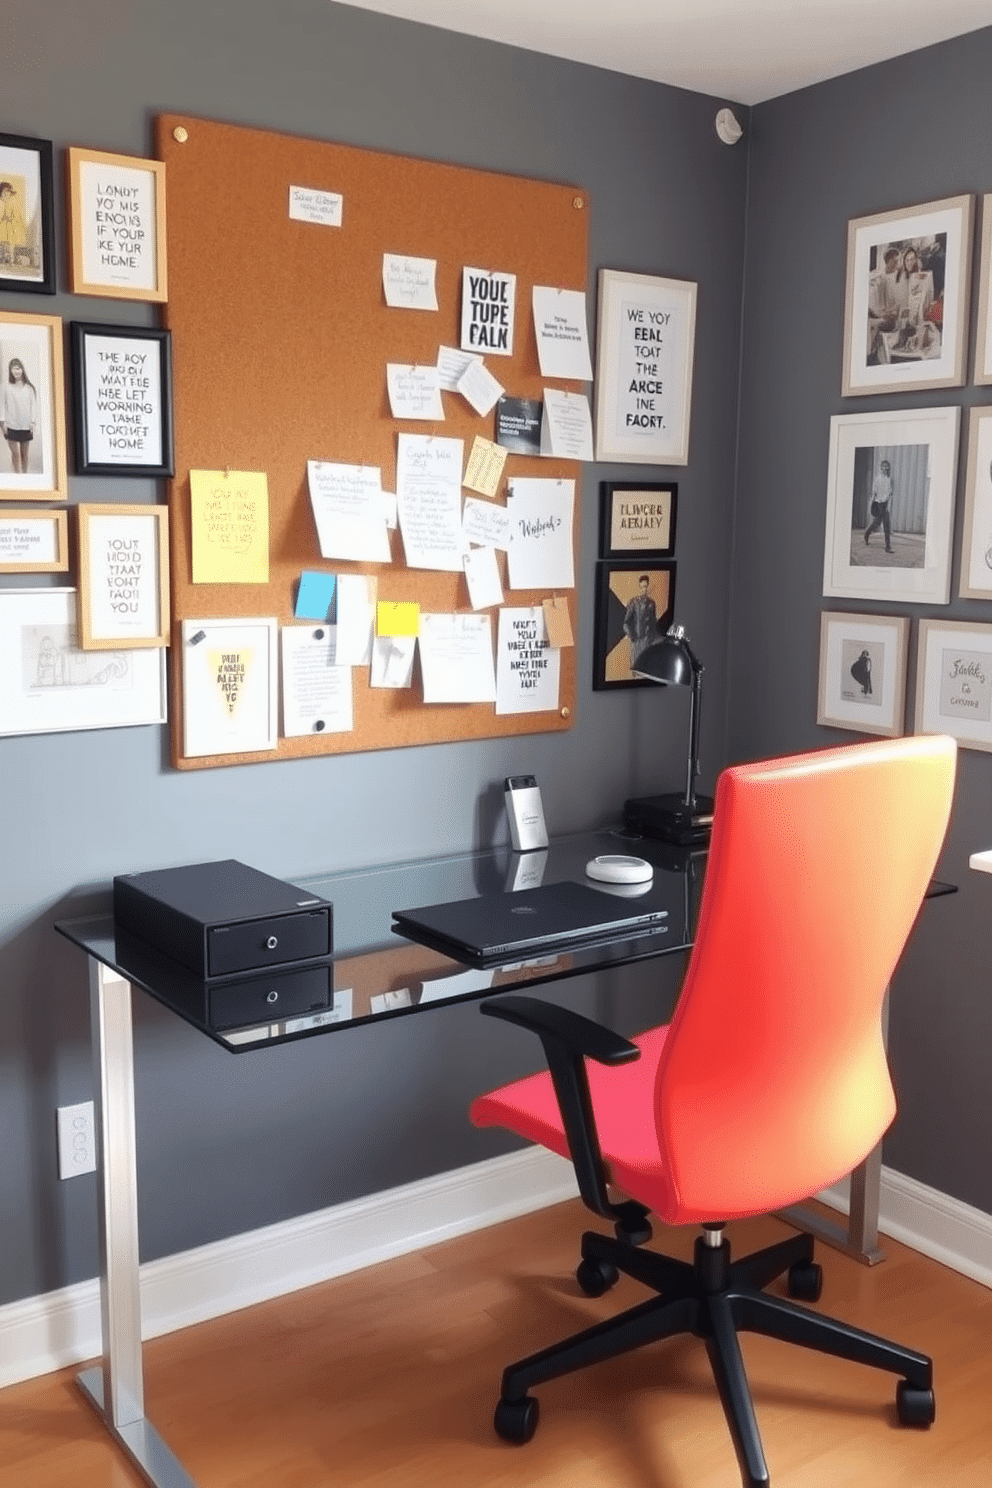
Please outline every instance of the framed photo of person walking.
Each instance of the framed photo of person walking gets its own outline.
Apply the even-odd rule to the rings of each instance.
[[[826,612],[821,615],[817,724],[851,731],[893,737],[901,735],[904,727],[906,669],[910,621],[908,617]]]
[[[0,312],[0,498],[52,501],[65,501],[67,490],[66,468],[62,326],[61,318]]]
[[[19,291],[53,294],[56,288],[53,246],[54,230],[52,171],[52,143],[48,141],[0,133],[0,290]]]
[[[597,564],[593,689],[601,690],[657,685],[635,675],[634,668],[638,654],[667,631],[674,614],[676,564],[672,561],[646,561],[642,560],[603,561]]]

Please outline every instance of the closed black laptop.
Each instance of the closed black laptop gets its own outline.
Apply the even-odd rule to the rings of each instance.
[[[566,881],[518,891],[393,912],[393,931],[439,950],[458,960],[476,965],[498,962],[663,928],[668,911],[619,898],[581,883]]]

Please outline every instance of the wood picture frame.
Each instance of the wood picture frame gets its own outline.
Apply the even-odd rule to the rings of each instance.
[[[850,220],[848,226],[842,390],[844,397],[961,386],[965,380],[973,208],[973,196],[963,195]]]
[[[597,367],[596,372],[596,460],[659,465],[686,465],[688,461],[697,286],[695,282],[601,269],[599,275]]]
[[[68,212],[70,227],[70,289],[77,294],[158,302],[168,299],[165,166],[163,162],[71,146],[68,150]]]
[[[54,294],[56,289],[54,242],[53,172],[52,142],[0,132],[0,290]]]
[[[67,510],[18,509],[0,506],[0,573],[19,573],[66,572],[69,567]]]
[[[0,458],[0,499],[64,501],[67,497],[64,378],[62,320],[58,317],[21,314],[0,309]]]
[[[104,505],[81,503],[77,508],[79,565],[78,604],[79,642],[83,650],[141,649],[168,645],[170,631],[168,507],[144,505]]]
[[[82,474],[170,476],[174,474],[173,405],[171,350],[171,333],[166,329],[74,322],[69,323],[73,392],[76,472]]]
[[[664,635],[674,616],[676,565],[672,560],[647,560],[641,558],[603,561],[596,565],[596,600],[593,685],[594,691],[658,685],[633,674],[632,665],[639,650]]]
[[[903,733],[905,717],[906,674],[910,621],[908,617],[830,612],[821,613],[817,718],[818,725],[895,738]]]
[[[600,482],[600,558],[642,557],[650,559],[670,556],[674,553],[675,541],[678,485],[674,482],[618,482]]]
[[[992,753],[992,626],[949,620],[921,619],[919,627],[915,716],[915,733],[949,733],[963,747]]]
[[[969,410],[963,534],[958,593],[962,598],[992,600],[992,406],[974,406]]]

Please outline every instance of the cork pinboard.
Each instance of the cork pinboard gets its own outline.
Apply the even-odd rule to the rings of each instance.
[[[185,619],[269,616],[293,624],[296,589],[302,570],[376,574],[379,600],[416,601],[423,612],[470,612],[465,575],[406,568],[400,532],[390,532],[392,563],[376,565],[322,559],[308,494],[307,461],[324,460],[381,468],[383,490],[395,490],[396,441],[400,432],[462,438],[467,458],[475,434],[493,440],[495,413],[480,418],[458,392],[443,392],[444,422],[400,421],[390,416],[385,364],[434,365],[440,345],[459,347],[462,269],[467,266],[517,275],[513,355],[487,357],[487,365],[512,397],[540,399],[545,384],[575,391],[581,383],[541,378],[531,308],[532,285],[586,289],[588,203],[582,189],[167,114],[157,120],[157,154],[166,165],[170,295],[162,315],[173,336],[176,474],[169,487],[172,589],[171,712],[173,764],[190,768],[568,729],[573,721],[576,685],[575,647],[562,648],[558,710],[497,716],[493,703],[424,705],[418,665],[409,689],[372,689],[366,669],[354,668],[354,731],[279,739],[275,751],[184,757],[181,626]],[[192,584],[190,470],[265,471],[269,498],[269,576],[267,584]],[[389,308],[382,282],[383,253],[436,259],[437,312]],[[573,550],[579,518],[580,468],[575,462],[509,453],[497,502],[505,501],[505,480],[519,475],[574,480]],[[338,228],[289,218],[290,186],[341,194],[343,220]],[[505,553],[498,554],[507,606],[539,606],[550,592],[506,589]],[[573,633],[577,630],[575,589],[566,592]]]

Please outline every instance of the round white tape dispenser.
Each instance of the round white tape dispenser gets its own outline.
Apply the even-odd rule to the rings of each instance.
[[[585,871],[588,877],[603,883],[630,885],[650,882],[653,877],[654,867],[642,858],[626,855],[608,854],[594,858],[587,863]]]

